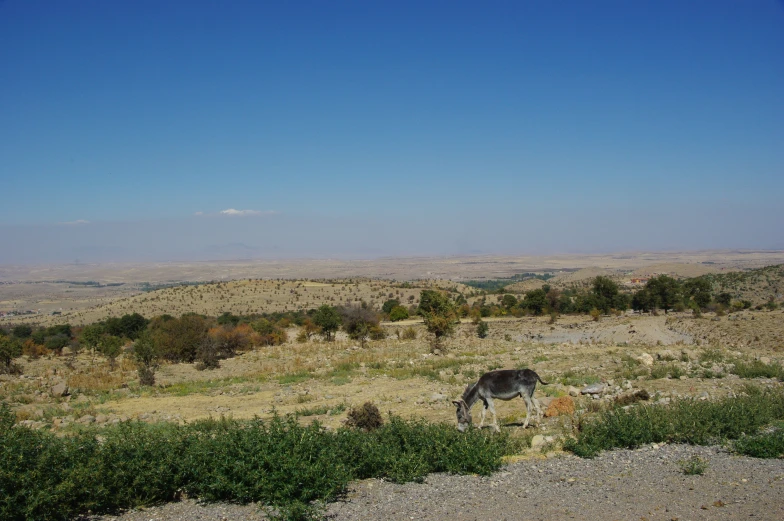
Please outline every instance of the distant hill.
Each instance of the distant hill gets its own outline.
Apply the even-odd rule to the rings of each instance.
[[[714,294],[725,292],[731,293],[733,300],[749,300],[755,305],[764,303],[772,299],[781,303],[784,293],[784,264],[780,264],[751,270],[714,274],[708,274],[700,277],[712,283]]]

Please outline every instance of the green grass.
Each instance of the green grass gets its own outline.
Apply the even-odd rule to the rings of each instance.
[[[564,447],[582,457],[593,457],[601,451],[616,448],[635,448],[648,443],[670,442],[703,445],[738,439],[748,433],[756,433],[762,426],[784,419],[784,390],[763,390],[747,387],[748,395],[723,399],[715,402],[706,401],[680,400],[667,406],[657,405],[645,405],[628,409],[615,408],[602,412],[594,417],[581,420],[578,435],[567,440]]]
[[[393,416],[380,428],[369,433],[345,428],[328,431],[316,423],[303,427],[292,417],[244,421],[227,419],[198,421],[187,425],[126,422],[115,426],[87,430],[63,437],[14,425],[15,417],[7,405],[0,406],[0,519],[11,521],[34,519],[41,521],[71,519],[89,512],[94,515],[174,500],[181,492],[204,501],[258,502],[276,509],[278,519],[314,519],[318,503],[335,500],[345,493],[349,482],[356,479],[381,478],[395,482],[420,481],[431,472],[487,475],[501,467],[502,457],[519,445],[507,436],[473,428],[461,434],[450,424],[429,424],[422,420],[403,420]]]
[[[561,376],[560,381],[563,385],[567,386],[571,385],[577,387],[577,386],[590,385],[601,381],[597,375],[585,372],[579,372],[571,370],[567,370]]]
[[[151,388],[147,389],[141,388],[139,390],[145,393],[164,393],[176,396],[187,396],[193,394],[206,394],[218,389],[234,385],[258,383],[264,380],[258,377],[228,377],[206,380],[185,382],[170,384],[163,388]],[[111,395],[106,395],[108,399],[121,396],[118,392]]]
[[[784,367],[776,363],[767,364],[758,360],[754,360],[749,362],[742,360],[736,360],[733,367],[729,372],[735,374],[742,378],[774,378],[780,380],[784,380]]]
[[[307,371],[301,371],[294,373],[289,373],[278,377],[278,382],[282,385],[289,385],[298,383],[312,379],[314,375]]]
[[[670,363],[672,364],[656,364],[651,370],[651,379],[657,379],[668,378],[677,379],[686,374],[686,371],[678,364]]]

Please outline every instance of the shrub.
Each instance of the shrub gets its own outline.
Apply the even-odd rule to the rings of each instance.
[[[778,429],[773,431],[753,436],[744,436],[735,441],[733,445],[734,450],[738,453],[758,458],[784,458],[784,430]]]
[[[417,332],[415,328],[411,326],[409,326],[402,331],[401,338],[404,340],[415,340],[417,337]]]
[[[693,455],[688,459],[679,461],[679,465],[682,471],[686,475],[703,475],[708,466],[708,462],[697,455]]]
[[[643,406],[627,409],[614,408],[600,414],[595,418],[582,421],[577,436],[567,440],[563,447],[582,457],[594,457],[599,451],[615,448],[636,448],[647,443],[664,442],[703,445],[739,438],[746,433],[754,432],[771,421],[784,419],[784,390],[764,390],[744,396],[726,398],[715,402],[705,401],[681,400],[666,406]]]
[[[345,491],[350,480],[382,478],[397,482],[420,481],[429,473],[440,472],[487,475],[501,467],[502,459],[513,447],[507,434],[493,434],[475,428],[460,434],[452,425],[389,418],[389,422],[370,432],[354,429],[325,430],[317,422],[307,426],[298,425],[296,417],[274,418],[270,421],[205,420],[183,425],[128,422],[98,430],[90,429],[61,438],[49,432],[14,426],[15,416],[6,404],[0,405],[0,490],[8,491],[0,502],[0,519],[11,521],[33,519],[44,521],[76,518],[84,514],[96,515],[173,500],[181,492],[204,501],[259,502],[276,508],[278,515],[300,520],[315,515],[313,502],[334,500]]]
[[[377,337],[380,329],[379,322],[379,318],[374,311],[360,306],[353,306],[340,308],[340,312],[342,317],[342,327],[351,339],[359,341],[363,348],[367,339],[371,334],[373,328]]]
[[[481,320],[480,320],[477,325],[476,330],[477,336],[480,338],[486,338],[488,335],[489,327],[487,323]]]
[[[2,336],[0,339],[0,373],[11,373],[16,372],[14,369],[13,359],[21,355],[22,353],[22,344],[19,339],[6,336]]]
[[[394,322],[407,319],[409,318],[409,313],[407,309],[403,306],[398,305],[392,308],[389,314],[390,320]]]
[[[361,429],[367,432],[377,429],[383,425],[383,420],[379,409],[371,402],[367,402],[358,408],[351,408],[347,414],[346,426]]]
[[[318,308],[312,319],[314,324],[318,326],[327,341],[331,341],[335,332],[338,330],[341,324],[341,317],[339,312],[334,307],[324,304]]]
[[[600,319],[601,315],[601,311],[596,308],[592,308],[589,313],[592,318],[593,321],[598,322]]]

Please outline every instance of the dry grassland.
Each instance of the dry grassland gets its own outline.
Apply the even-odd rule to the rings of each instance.
[[[686,396],[719,398],[738,391],[751,380],[760,385],[778,385],[773,379],[750,380],[731,375],[725,364],[735,360],[764,360],[766,364],[780,363],[784,352],[782,311],[768,312],[745,312],[729,317],[695,319],[686,315],[605,317],[597,323],[586,317],[564,317],[550,325],[547,318],[501,318],[490,321],[490,337],[477,339],[473,324],[464,323],[449,342],[446,356],[432,355],[422,325],[414,322],[419,336],[414,340],[397,340],[396,332],[405,326],[385,324],[391,337],[370,343],[363,349],[340,334],[335,342],[314,341],[259,348],[222,362],[218,370],[198,371],[193,364],[162,365],[156,376],[157,387],[139,388],[133,365],[126,359],[112,371],[104,360],[84,353],[75,359],[66,356],[30,360],[22,357],[23,377],[3,376],[0,380],[0,397],[14,407],[18,416],[67,433],[87,421],[110,422],[128,419],[186,421],[207,417],[270,417],[274,414],[298,414],[304,423],[316,419],[330,427],[339,426],[348,408],[371,400],[384,412],[448,422],[455,421],[451,400],[486,370],[531,367],[552,385],[538,387],[537,396],[546,404],[549,398],[566,395],[570,385],[579,388],[589,383],[606,382],[610,394],[636,388],[646,389],[657,401]],[[518,428],[526,413],[522,400],[496,403],[500,420],[508,428]],[[52,384],[65,380],[72,393],[66,398],[49,396]],[[542,425],[544,431],[563,432],[565,418],[548,418]],[[645,352],[656,360],[648,367],[637,360]],[[592,399],[577,398],[578,408],[592,407]],[[748,342],[752,333],[760,336],[758,341]],[[297,332],[292,327],[288,338],[294,338]]]

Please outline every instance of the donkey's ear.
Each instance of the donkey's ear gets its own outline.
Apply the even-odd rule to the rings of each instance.
[[[463,402],[462,401],[454,400],[452,402],[455,406],[460,407]]]

